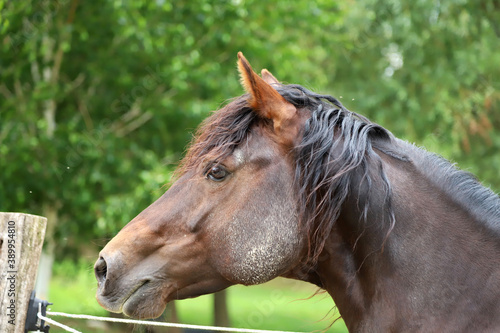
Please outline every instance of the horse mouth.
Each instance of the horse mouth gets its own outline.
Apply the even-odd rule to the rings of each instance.
[[[128,286],[123,286],[106,290],[105,285],[100,291],[98,290],[96,297],[99,304],[108,311],[116,313],[122,313],[129,317],[137,319],[149,319],[161,316],[168,302],[175,299],[179,299],[179,289],[172,285],[165,285],[156,279],[145,279]]]

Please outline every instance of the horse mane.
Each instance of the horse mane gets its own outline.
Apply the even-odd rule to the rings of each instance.
[[[448,197],[456,202],[478,221],[481,221],[483,225],[500,234],[500,196],[488,188],[482,185],[475,176],[468,172],[458,169],[455,165],[439,155],[431,153],[415,145],[404,142],[401,146],[406,147],[407,153],[410,157],[413,163],[422,174],[436,186],[442,190]]]
[[[382,160],[373,149],[380,142],[390,142],[393,134],[364,117],[345,108],[342,103],[332,96],[316,94],[299,85],[290,85],[277,90],[289,101],[297,106],[311,110],[311,115],[304,126],[302,142],[294,148],[296,161],[295,172],[295,180],[298,187],[299,213],[301,224],[308,235],[309,251],[305,265],[311,267],[316,263],[330,234],[356,178],[361,174],[361,182],[366,185],[367,193],[370,193],[374,180],[369,165],[375,164],[376,175],[382,183],[383,199],[385,211],[388,221],[387,237],[393,228],[395,220],[392,204],[392,188],[382,166]],[[371,199],[368,195],[362,208],[361,220],[366,221]],[[391,152],[391,156],[405,161],[404,156]]]

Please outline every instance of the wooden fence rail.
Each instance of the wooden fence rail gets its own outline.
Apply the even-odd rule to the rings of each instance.
[[[45,234],[47,219],[43,217],[33,215],[18,213],[0,213],[0,332],[5,333],[24,333],[28,304],[31,292],[34,288],[37,270]]]

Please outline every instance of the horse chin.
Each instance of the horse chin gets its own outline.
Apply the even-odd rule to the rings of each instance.
[[[161,298],[162,293],[157,290],[148,283],[145,283],[126,299],[122,306],[122,312],[128,316],[137,319],[151,319],[160,317],[166,308],[166,302]]]
[[[136,319],[152,319],[160,317],[163,313],[167,304],[153,303],[149,300],[145,299],[136,299],[134,300],[128,300],[123,306],[123,313],[127,316]]]

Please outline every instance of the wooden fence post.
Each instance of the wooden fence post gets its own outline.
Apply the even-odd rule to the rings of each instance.
[[[47,221],[45,217],[19,213],[0,213],[0,332],[5,333],[24,333],[28,304],[31,292],[34,288],[40,255],[43,243]]]
[[[218,292],[214,293],[214,303],[213,301],[214,309],[214,326],[230,327],[230,322],[228,309],[227,302],[227,290],[224,289]]]

